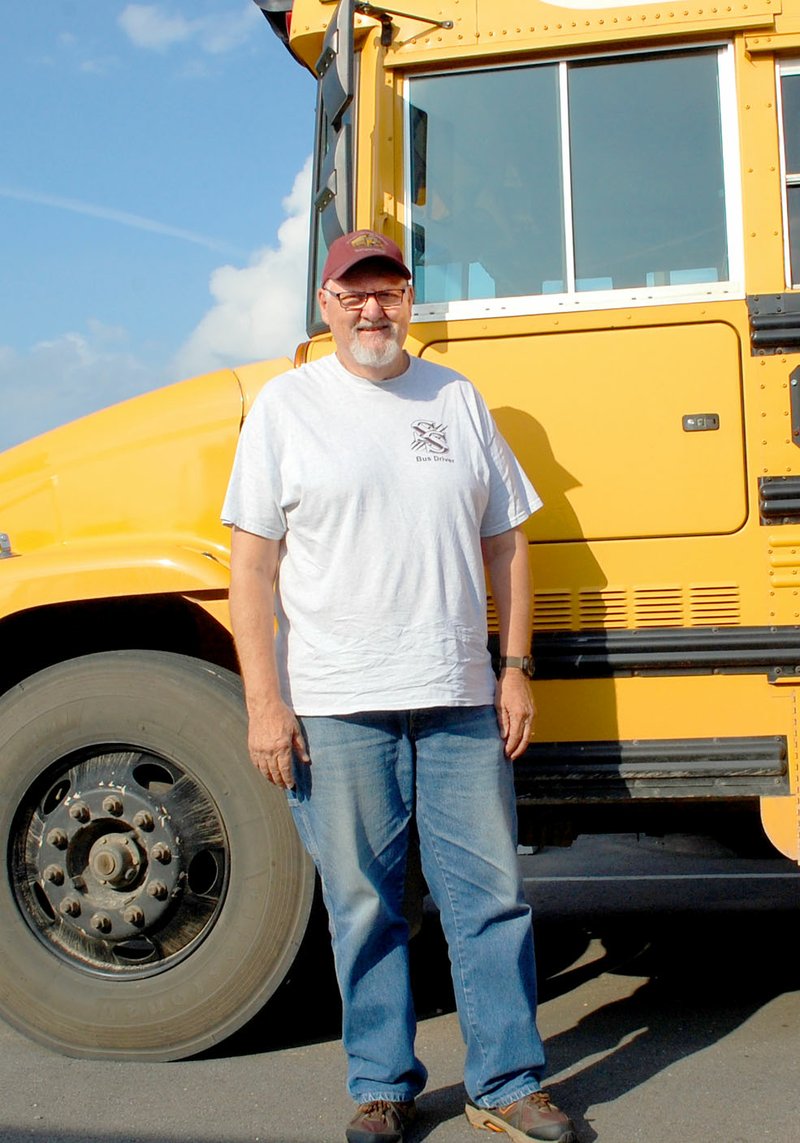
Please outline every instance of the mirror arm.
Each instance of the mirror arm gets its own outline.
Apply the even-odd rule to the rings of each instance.
[[[393,27],[391,16],[397,16],[423,22],[442,29],[451,29],[455,26],[452,20],[440,21],[409,13],[383,8],[361,0],[355,0],[354,8],[361,14],[379,20],[381,24],[381,35],[380,42],[383,47],[388,47],[391,43]]]

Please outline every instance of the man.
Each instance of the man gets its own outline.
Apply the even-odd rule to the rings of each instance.
[[[466,1056],[467,1116],[474,1126],[519,1140],[575,1141],[572,1124],[539,1089],[545,1058],[535,1022],[535,972],[530,914],[518,880],[512,762],[527,746],[535,714],[526,676],[531,629],[527,543],[519,527],[541,504],[471,383],[451,370],[409,356],[404,349],[414,294],[400,248],[377,232],[357,231],[332,243],[323,271],[318,305],[335,341],[336,353],[276,378],[259,395],[243,429],[222,518],[232,526],[231,617],[246,690],[251,758],[268,780],[286,789],[300,836],[316,863],[329,916],[343,1015],[349,1091],[359,1106],[345,1133],[349,1143],[400,1143],[428,1074],[414,1052],[415,1020],[408,973],[408,928],[402,906],[410,825],[416,818],[424,871],[447,937]],[[501,672],[495,681],[486,641],[484,562],[488,571],[500,621]]]

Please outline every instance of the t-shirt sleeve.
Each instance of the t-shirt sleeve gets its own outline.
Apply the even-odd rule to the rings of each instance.
[[[480,533],[482,538],[490,537],[519,526],[542,506],[542,501],[508,444],[498,429],[489,411],[481,401],[486,437],[486,454],[490,471],[489,499],[481,523]]]
[[[245,531],[271,539],[282,539],[287,529],[286,519],[282,501],[282,487],[280,459],[276,449],[278,436],[271,424],[267,408],[262,400],[257,399],[242,428],[221,515],[222,523],[229,526],[235,525]]]

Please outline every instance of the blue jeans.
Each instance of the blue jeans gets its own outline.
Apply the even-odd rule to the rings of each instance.
[[[402,910],[410,819],[416,813],[423,871],[437,907],[448,944],[460,1024],[466,1046],[465,1087],[478,1106],[504,1106],[540,1088],[545,1054],[535,1021],[536,985],[531,915],[522,893],[516,850],[516,810],[511,763],[504,756],[493,706],[372,712],[336,717],[301,717],[300,722],[308,744],[311,765],[295,764],[297,787],[288,793],[298,831],[319,872],[329,917],[338,980],[343,1002],[343,1040],[348,1059],[348,1091],[357,1102],[413,1099],[423,1088],[428,1074],[414,1052],[416,1024],[409,979],[408,926]]]

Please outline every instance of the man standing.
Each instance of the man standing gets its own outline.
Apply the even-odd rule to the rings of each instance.
[[[349,1143],[400,1143],[428,1074],[414,1051],[415,1021],[408,972],[408,930],[403,901],[410,821],[416,817],[423,869],[447,938],[466,1057],[467,1115],[473,1126],[520,1139],[574,1143],[573,1125],[540,1089],[545,1057],[535,1021],[535,972],[531,920],[518,877],[512,762],[527,746],[535,713],[529,689],[530,603],[527,543],[519,527],[541,504],[472,384],[449,369],[409,356],[404,349],[413,298],[409,272],[395,243],[372,231],[357,231],[333,242],[323,272],[318,305],[335,341],[336,353],[273,379],[260,394],[244,426],[222,516],[232,529],[230,614],[245,685],[251,757],[267,779],[286,789],[298,830],[320,873],[343,1004],[343,1041],[348,1059],[348,1090],[359,1106],[345,1133]],[[484,564],[488,572],[500,622],[500,674],[495,680],[487,647]]]

